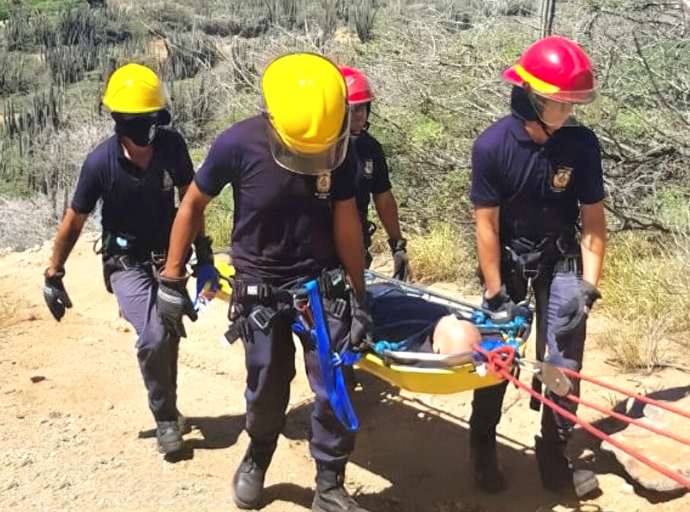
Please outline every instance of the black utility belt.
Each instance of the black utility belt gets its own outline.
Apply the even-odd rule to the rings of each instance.
[[[332,300],[348,297],[348,287],[344,271],[339,268],[323,271],[320,276],[314,278],[296,279],[297,283],[293,286],[288,285],[278,286],[265,281],[254,282],[236,277],[232,280],[233,295],[238,301],[252,296],[260,301],[269,301],[292,302],[295,296],[303,292],[302,285],[312,279],[317,281],[321,295],[325,298]]]
[[[121,270],[127,270],[128,268],[145,265],[152,265],[156,267],[160,267],[164,264],[166,257],[166,251],[149,251],[145,253],[124,253],[104,254],[103,260],[104,262],[114,264]]]

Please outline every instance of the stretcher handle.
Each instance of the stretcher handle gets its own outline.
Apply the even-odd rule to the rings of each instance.
[[[412,291],[420,295],[425,295],[443,300],[464,308],[483,313],[493,319],[494,312],[482,307],[461,301],[454,297],[435,291],[431,291],[420,286],[414,285],[395,279],[383,274],[367,269],[365,272],[365,277],[368,275],[377,279],[380,279],[394,285],[406,290]]]
[[[393,360],[397,363],[404,364],[412,364],[421,362],[428,363],[435,363],[434,367],[442,368],[462,366],[475,363],[475,353],[471,351],[455,354],[450,354],[444,355],[438,354],[409,352],[401,351],[393,351],[385,350],[381,352],[381,356],[387,359]]]

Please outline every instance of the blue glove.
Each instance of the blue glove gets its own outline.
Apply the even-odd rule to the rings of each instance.
[[[192,275],[196,278],[196,296],[194,300],[195,309],[202,302],[207,302],[212,299],[213,299],[218,289],[218,272],[213,263],[195,264]]]
[[[214,258],[212,250],[212,238],[205,236],[198,236],[194,242],[197,263],[192,267],[193,271],[192,275],[196,278],[196,295],[194,301],[194,308],[198,311],[210,301],[213,299],[218,289],[218,272],[214,265]]]

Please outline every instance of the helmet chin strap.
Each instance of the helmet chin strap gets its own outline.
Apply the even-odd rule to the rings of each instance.
[[[556,125],[551,125],[545,121],[542,116],[542,112],[545,106],[543,102],[539,100],[537,95],[532,92],[530,85],[526,83],[524,87],[527,93],[527,96],[536,114],[536,118],[535,120],[540,126],[548,138],[552,138],[552,135],[549,130],[549,126],[554,126]]]

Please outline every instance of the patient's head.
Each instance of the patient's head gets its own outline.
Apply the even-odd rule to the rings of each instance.
[[[434,330],[433,337],[433,353],[446,355],[463,353],[471,351],[473,346],[482,341],[481,333],[477,327],[469,321],[460,319],[453,315],[446,315],[439,320]]]

